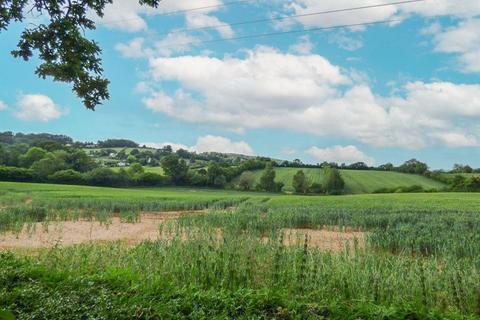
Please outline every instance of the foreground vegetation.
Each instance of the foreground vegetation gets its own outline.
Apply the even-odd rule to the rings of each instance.
[[[60,219],[109,219],[113,216],[123,216],[125,223],[134,222],[130,214],[138,218],[142,210],[153,211],[176,210],[188,208],[211,208],[208,213],[182,216],[162,225],[158,233],[170,236],[131,247],[122,242],[86,244],[38,250],[34,255],[17,251],[0,253],[0,309],[10,310],[20,319],[171,319],[183,318],[210,319],[214,318],[339,319],[475,319],[480,316],[480,218],[477,213],[480,200],[475,194],[459,193],[357,195],[338,197],[312,197],[183,189],[120,189],[11,183],[0,183],[0,225],[3,232],[38,222],[47,223]],[[311,239],[296,232],[305,229],[357,230],[366,232],[365,243],[357,242],[337,252],[325,252],[312,245]],[[284,237],[291,237],[296,245],[285,245]]]

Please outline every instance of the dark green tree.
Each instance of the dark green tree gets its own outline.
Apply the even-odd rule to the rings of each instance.
[[[247,191],[253,189],[253,187],[255,180],[255,175],[250,171],[245,171],[240,175],[239,179],[238,186],[241,190]]]
[[[47,151],[41,148],[37,147],[31,147],[25,154],[20,156],[19,161],[21,166],[29,168],[33,163],[42,159],[47,155]]]
[[[92,110],[104,100],[109,98],[108,85],[110,81],[102,77],[103,70],[100,57],[101,49],[95,41],[85,38],[85,31],[96,29],[95,22],[89,18],[89,13],[93,12],[102,18],[106,4],[111,4],[113,0],[9,0],[0,2],[0,30],[7,30],[11,22],[23,22],[28,14],[32,12],[45,18],[46,23],[41,23],[35,26],[28,25],[22,33],[16,50],[12,50],[12,55],[29,61],[36,51],[41,62],[34,72],[41,78],[52,77],[54,81],[59,81],[73,84],[73,90],[87,108]],[[161,0],[139,0],[139,4],[157,7]]]
[[[428,168],[427,164],[422,162],[415,159],[410,159],[402,164],[398,169],[402,172],[406,173],[419,174],[423,174],[427,172]]]
[[[340,172],[337,168],[333,168],[329,166],[325,166],[327,167],[324,167],[324,187],[325,191],[327,194],[336,195],[342,194],[344,190],[345,184],[343,179],[340,174]]]
[[[188,167],[185,161],[175,154],[171,154],[162,158],[161,165],[165,174],[170,180],[174,184],[179,185],[185,183],[187,179]]]
[[[303,171],[299,170],[294,176],[293,178],[292,185],[296,193],[302,194],[306,194],[308,190],[308,181]]]
[[[275,192],[276,191],[275,178],[276,174],[271,163],[268,163],[266,166],[264,171],[260,179],[259,185],[259,189],[262,190],[271,192]]]

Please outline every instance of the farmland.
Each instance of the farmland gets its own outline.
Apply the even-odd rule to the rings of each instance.
[[[126,228],[140,224],[145,217],[158,216],[158,238],[133,243],[126,241],[87,241],[71,245],[59,243],[34,248],[10,248],[0,253],[0,309],[10,310],[20,319],[99,319],[232,318],[241,319],[264,318],[290,319],[297,318],[358,319],[475,319],[479,314],[480,219],[478,212],[480,197],[473,193],[382,194],[335,196],[298,196],[184,188],[166,188],[122,189],[1,182],[0,187],[0,229],[5,238],[12,234],[21,238],[26,229],[33,237],[40,232],[56,232],[55,224],[66,227],[72,221],[116,232],[120,223]]]
[[[353,194],[370,193],[382,188],[386,188],[405,187],[415,185],[422,186],[425,190],[432,189],[441,189],[446,186],[442,183],[420,175],[409,174],[396,172],[392,172],[365,170],[340,170],[345,183],[345,193]],[[323,173],[322,169],[314,168],[306,168],[301,169],[295,168],[275,168],[276,179],[284,183],[284,191],[290,192],[293,191],[292,182],[293,177],[298,170],[303,170],[310,182],[315,183],[323,183]],[[262,173],[261,171],[255,171],[257,183]]]

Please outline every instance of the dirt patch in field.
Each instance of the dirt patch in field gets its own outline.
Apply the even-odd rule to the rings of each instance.
[[[112,217],[108,223],[103,222],[82,220],[74,221],[50,222],[49,224],[36,223],[32,226],[25,226],[20,233],[9,232],[4,234],[0,234],[0,250],[11,249],[34,249],[73,245],[89,242],[123,241],[130,245],[134,245],[146,240],[156,240],[160,239],[167,240],[177,237],[185,241],[189,240],[196,231],[191,229],[189,233],[183,231],[179,234],[170,233],[166,229],[160,234],[160,226],[168,220],[172,221],[182,215],[203,214],[209,210],[197,210],[195,211],[143,212],[140,217],[140,221],[132,223],[124,222],[117,216]],[[347,248],[352,249],[356,248],[361,249],[365,247],[365,234],[361,232],[330,227],[323,229],[283,229],[283,246],[304,246],[306,236],[308,240],[308,247],[319,249],[323,251],[341,252]],[[221,229],[216,228],[213,236],[222,244],[223,236]],[[263,239],[264,243],[268,241],[267,237]]]
[[[304,246],[305,242],[305,238],[307,238],[307,244],[309,248],[316,248],[325,251],[339,252],[348,248],[352,250],[356,248],[362,250],[365,246],[365,233],[358,231],[343,231],[323,229],[319,230],[311,229],[284,229],[284,233],[283,244],[287,246],[297,245],[300,246]]]
[[[92,241],[115,241],[120,240],[125,241],[130,244],[136,244],[146,240],[155,240],[159,238],[159,229],[160,225],[170,218],[174,219],[185,214],[195,214],[205,212],[203,209],[198,211],[182,212],[177,211],[165,212],[146,212],[141,215],[140,221],[133,223],[122,222],[119,217],[114,217],[107,223],[102,223],[98,221],[84,221],[86,220],[73,221],[51,222],[47,225],[40,223],[36,223],[32,226],[25,226],[20,233],[9,232],[4,234],[0,234],[0,249],[27,248],[33,249],[53,247],[57,245],[64,246],[72,245]]]

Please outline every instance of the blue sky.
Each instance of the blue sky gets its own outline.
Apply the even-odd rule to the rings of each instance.
[[[133,0],[121,0],[108,7],[103,19],[96,18],[98,29],[88,34],[102,45],[105,74],[111,81],[111,98],[93,112],[85,109],[67,85],[37,78],[33,73],[38,61],[25,62],[11,57],[9,53],[15,47],[23,25],[12,25],[8,31],[0,33],[0,131],[62,133],[83,141],[94,141],[107,138],[125,138],[158,146],[168,143],[199,151],[235,152],[270,156],[283,159],[299,158],[306,162],[334,161],[347,163],[361,161],[376,165],[388,162],[398,164],[413,157],[428,162],[432,168],[449,168],[455,163],[467,163],[480,168],[480,58],[480,2],[476,0],[428,0],[414,3],[298,18],[287,18],[258,24],[230,25],[238,22],[277,17],[290,17],[307,13],[394,2],[386,0],[322,0],[254,1],[164,16],[166,12],[223,4],[222,0],[177,1],[164,0],[158,9],[141,7]],[[227,39],[248,35],[335,26],[387,20],[394,22],[358,27],[234,40]],[[213,27],[200,30],[184,29]]]

